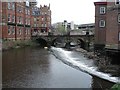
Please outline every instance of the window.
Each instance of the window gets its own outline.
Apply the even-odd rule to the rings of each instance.
[[[22,34],[22,28],[20,26],[17,31],[17,34],[20,35]]]
[[[115,4],[120,4],[120,0],[116,0]]]
[[[28,15],[30,15],[30,10],[28,8]]]
[[[21,17],[19,17],[18,22],[19,24],[21,21]]]
[[[25,29],[25,33],[27,36],[27,29]]]
[[[44,24],[42,24],[42,27],[44,27]]]
[[[30,7],[29,6],[29,2],[30,1],[26,0],[26,6]]]
[[[45,12],[44,14],[46,15],[48,13]]]
[[[18,22],[19,24],[23,24],[23,21],[21,20],[23,20],[21,16],[19,17],[18,18]]]
[[[30,35],[30,29],[28,29],[28,35]]]
[[[37,21],[36,17],[35,19],[34,17],[34,21]]]
[[[42,21],[44,21],[44,18],[42,16]]]
[[[19,23],[19,17],[17,17],[17,23]]]
[[[8,2],[8,9],[11,9],[11,4],[12,3]]]
[[[99,23],[99,27],[105,27],[105,20],[100,20]]]
[[[30,19],[28,19],[28,25],[30,25]]]
[[[12,6],[12,10],[15,10],[15,3],[13,1]]]
[[[17,12],[22,13],[23,12],[23,8],[19,6],[17,8]]]
[[[107,8],[103,7],[100,7],[100,14],[105,14],[105,9]]]
[[[15,16],[13,14],[12,19],[13,24],[15,21]]]
[[[11,30],[9,25],[8,27],[8,34],[9,36],[11,34]]]
[[[27,25],[27,17],[25,20],[25,24]]]
[[[10,14],[8,14],[8,22],[12,21],[10,19]]]
[[[22,33],[22,29],[20,27],[19,31],[19,35],[23,34]]]
[[[118,23],[120,23],[120,14],[118,14]]]
[[[36,24],[34,24],[34,27],[36,27]]]
[[[20,23],[23,24],[23,18],[21,16],[20,21]]]
[[[13,25],[12,30],[12,34],[15,35],[15,27]]]
[[[20,7],[18,5],[17,10],[18,13],[20,11]]]
[[[119,42],[120,40],[120,31],[119,33]]]
[[[46,23],[44,26],[47,27]]]
[[[27,9],[25,9],[25,13],[27,16]]]

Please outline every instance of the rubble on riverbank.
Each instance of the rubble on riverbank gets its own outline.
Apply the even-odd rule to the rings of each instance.
[[[6,51],[7,50],[20,48],[28,46],[37,46],[39,45],[31,40],[16,40],[18,41],[9,40],[7,41],[3,41],[2,44],[2,51]]]
[[[99,56],[99,54],[95,54],[94,52],[89,52],[81,48],[77,48],[74,50],[82,53],[83,53],[84,56],[90,59],[93,59],[95,63],[98,67],[98,70],[106,73],[109,73],[113,76],[120,77],[120,66],[118,65],[112,65],[111,63],[111,59],[107,57],[106,58],[103,54],[103,56]]]

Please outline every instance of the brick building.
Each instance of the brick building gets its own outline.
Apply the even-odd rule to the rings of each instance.
[[[35,5],[32,9],[32,28],[33,34],[37,34],[41,35],[46,34],[44,35],[48,34],[49,31],[50,33],[51,23],[51,16],[50,3],[49,6],[43,5],[45,6],[41,6],[40,4],[40,8],[36,6]]]
[[[100,2],[96,2],[94,3],[95,5],[95,49],[98,50],[98,49],[103,51],[103,50],[105,51],[107,56],[112,58],[113,63],[120,64],[120,61],[117,59],[120,58],[120,31],[120,2],[119,0],[115,0],[112,2],[105,2],[107,1],[103,2],[104,1]]]
[[[119,4],[120,2],[116,2],[116,1],[114,2],[97,2],[93,3],[95,4],[95,45],[99,47],[105,47],[107,49],[113,49],[120,50],[120,14],[119,16],[120,10],[120,4]]]
[[[19,39],[21,40],[30,39],[31,35],[31,7],[29,2],[27,1],[25,2],[2,2],[2,11],[3,9],[2,16],[2,38],[8,40],[6,39],[15,40],[19,40]]]
[[[41,32],[40,27],[41,27],[40,22],[40,17],[41,19],[40,12],[40,8],[36,7],[38,6],[33,6],[35,7],[32,7],[32,17],[31,15],[32,19],[31,18],[32,26],[32,32],[33,36],[35,33],[35,35],[39,33],[37,32]]]
[[[0,1],[0,41],[2,38],[2,4],[1,0]]]
[[[51,25],[51,16],[50,3],[49,6],[43,5],[45,6],[40,6],[41,17],[40,21],[41,19],[40,23],[41,21],[41,32],[49,32]]]
[[[106,39],[106,14],[107,2],[97,2],[93,3],[95,4],[95,49],[101,49],[105,47]]]
[[[106,37],[106,44],[105,48],[109,49],[120,50],[120,1],[118,2],[108,2],[107,5],[107,22]]]

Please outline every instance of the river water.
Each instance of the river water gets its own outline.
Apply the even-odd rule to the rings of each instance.
[[[6,51],[5,50],[2,54],[2,78],[3,88],[87,88],[90,90],[95,90],[92,88],[105,88],[100,90],[104,90],[106,88],[110,89],[108,88],[112,87],[113,83],[107,81],[90,75],[86,73],[76,69],[67,64],[63,63],[63,61],[58,58],[56,58],[55,53],[54,55],[52,50],[52,52],[47,50],[36,47],[32,48],[27,48],[17,49]],[[84,59],[80,53],[72,52],[73,53],[72,55],[76,57],[82,58]],[[89,64],[91,65],[91,61]],[[64,54],[63,55],[64,57]]]

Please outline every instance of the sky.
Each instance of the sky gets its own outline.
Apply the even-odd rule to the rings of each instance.
[[[50,2],[50,8],[52,12],[52,24],[55,23],[60,22],[64,22],[62,21],[67,20],[67,22],[69,22],[73,21],[75,25],[76,24],[81,24],[94,23],[95,21],[95,9],[94,2],[99,0],[37,0],[38,4],[37,6],[44,5],[49,5]]]

